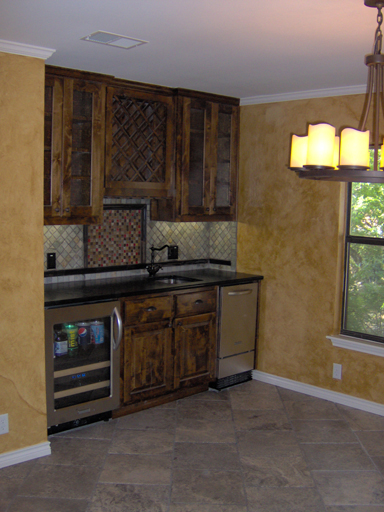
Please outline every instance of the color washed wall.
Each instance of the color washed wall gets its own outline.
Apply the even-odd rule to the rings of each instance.
[[[0,53],[0,176],[1,189],[0,210],[0,237],[1,241],[0,258],[0,414],[9,413],[9,433],[0,436],[0,453],[5,453],[47,441],[46,428],[44,348],[43,229],[43,181],[44,65],[44,60],[3,53]]]
[[[292,171],[288,170],[291,133],[303,135],[307,132],[307,123],[328,122],[337,127],[357,127],[364,99],[363,95],[358,95],[245,106],[241,107],[239,220],[238,231],[237,270],[265,275],[265,279],[262,283],[260,333],[257,368],[261,371],[384,404],[384,358],[333,348],[326,335],[339,332],[340,292],[342,277],[342,249],[344,222],[345,184],[300,180]],[[332,378],[332,363],[343,364],[343,373],[341,382]]]

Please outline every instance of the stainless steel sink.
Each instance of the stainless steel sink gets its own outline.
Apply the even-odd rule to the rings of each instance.
[[[201,280],[199,279],[181,276],[173,275],[165,275],[163,276],[159,275],[161,276],[157,276],[151,279],[155,281],[160,281],[165,283],[168,284],[178,284],[188,282],[196,282]]]

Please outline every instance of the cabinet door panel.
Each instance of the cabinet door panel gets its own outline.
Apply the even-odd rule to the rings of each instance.
[[[44,184],[45,224],[88,224],[100,222],[102,214],[104,151],[104,126],[105,92],[104,85],[66,77],[46,76],[45,127]]]
[[[178,168],[180,188],[178,192],[178,197],[180,212],[180,220],[234,220],[236,212],[236,198],[238,151],[238,107],[194,98],[183,97],[179,99],[179,121],[181,128],[178,145],[181,156],[178,160]]]
[[[125,328],[124,349],[124,403],[134,402],[150,398],[164,394],[172,389],[173,381],[172,331],[168,323],[160,323],[139,325],[139,326]]]
[[[61,203],[61,179],[62,157],[63,110],[63,79],[47,77],[45,85],[45,110],[44,133],[44,212],[45,216],[53,217],[60,215]]]
[[[107,138],[106,169],[105,174],[106,192],[107,196],[149,196],[153,197],[166,196],[170,193],[174,144],[174,115],[173,98],[129,89],[110,87],[107,93],[107,117],[106,130]]]
[[[209,314],[199,315],[175,320],[175,346],[176,350],[175,379],[175,387],[191,387],[200,384],[207,383],[214,379],[215,375],[216,328],[216,315],[213,313]]]

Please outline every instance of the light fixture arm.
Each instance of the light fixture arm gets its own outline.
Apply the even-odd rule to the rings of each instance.
[[[383,43],[383,34],[382,29],[384,0],[364,0],[365,6],[377,9],[377,26],[374,37],[373,53],[365,56],[365,63],[368,68],[368,77],[366,94],[358,131],[351,128],[344,128],[341,132],[340,139],[335,133],[335,127],[327,124],[309,125],[307,136],[292,136],[290,168],[301,178],[319,180],[357,182],[384,183],[384,144],[380,146],[380,116],[384,117],[384,56],[381,52]],[[373,169],[370,171],[369,156],[369,145],[373,146]],[[368,122],[371,126],[371,130],[365,129]],[[382,153],[381,163],[379,157],[380,148]]]
[[[366,97],[359,127],[359,131],[365,131],[373,96],[374,96],[373,123],[373,131],[371,141],[374,148],[374,156],[373,171],[379,171],[379,158],[378,153],[380,146],[379,142],[380,126],[380,114],[384,107],[383,94],[383,79],[384,57],[381,53],[382,47],[383,34],[381,28],[383,20],[382,8],[384,4],[381,2],[367,0],[364,4],[370,7],[376,7],[378,11],[377,16],[377,23],[378,25],[376,29],[372,54],[366,56],[365,63],[368,67],[368,76]]]

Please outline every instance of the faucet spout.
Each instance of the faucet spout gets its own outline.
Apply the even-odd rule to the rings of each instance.
[[[170,246],[166,244],[159,248],[157,248],[153,246],[150,248],[151,252],[151,260],[150,264],[146,266],[146,270],[148,271],[150,277],[155,277],[156,273],[162,268],[162,266],[154,263],[154,256],[155,251],[161,251],[165,248],[167,248]]]

